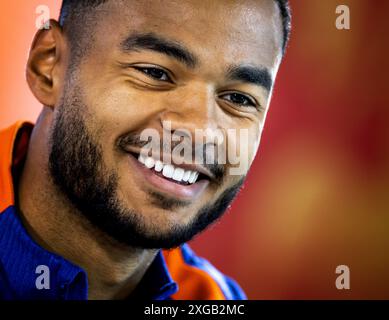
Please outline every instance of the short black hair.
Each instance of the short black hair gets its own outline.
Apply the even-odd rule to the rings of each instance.
[[[277,2],[280,12],[282,20],[283,30],[283,44],[282,49],[284,54],[288,43],[291,31],[291,11],[290,7],[289,2],[288,0],[274,0]]]
[[[97,7],[102,4],[109,0],[63,0],[59,19],[59,23],[63,28],[68,22],[68,20],[78,25],[77,28],[81,27],[77,21],[85,23],[84,17],[91,12]],[[291,29],[291,11],[288,0],[274,0],[278,5],[280,12],[282,21],[283,31],[283,39],[282,50],[284,54],[289,40]],[[80,33],[75,31],[78,29],[73,29],[73,32]]]

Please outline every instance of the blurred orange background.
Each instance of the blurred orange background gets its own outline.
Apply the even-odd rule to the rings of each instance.
[[[389,30],[387,18],[389,1],[347,0],[293,0],[293,33],[287,54],[279,74],[259,153],[255,161],[244,189],[224,219],[192,242],[192,247],[223,271],[237,280],[251,299],[389,299],[389,80]],[[41,107],[30,92],[26,84],[24,73],[29,47],[35,34],[36,6],[43,4],[49,6],[53,19],[58,17],[60,1],[48,0],[1,0],[0,5],[0,128],[7,126],[20,118],[35,121]],[[342,3],[348,5],[351,13],[351,30],[336,30],[335,25],[335,8]],[[338,290],[335,285],[337,266],[343,264],[350,267],[350,290]]]

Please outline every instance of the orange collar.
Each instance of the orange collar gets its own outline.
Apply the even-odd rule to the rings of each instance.
[[[26,121],[19,121],[9,127],[0,131],[0,213],[10,206],[15,204],[14,187],[12,171],[13,167],[18,165],[24,158],[26,154],[30,135],[33,128],[33,124]]]

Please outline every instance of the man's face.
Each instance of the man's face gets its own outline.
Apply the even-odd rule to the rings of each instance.
[[[129,244],[144,247],[172,247],[188,240],[222,214],[238,190],[256,153],[269,104],[272,83],[281,60],[282,28],[276,3],[272,1],[181,1],[109,1],[97,9],[93,40],[81,61],[68,76],[60,105],[56,106],[51,141],[50,169],[55,182],[90,220],[116,239]],[[194,164],[196,150],[207,156],[213,149],[208,144],[195,139],[195,131],[207,129],[221,131],[227,144],[221,149],[226,155],[226,161],[222,164],[211,156],[211,164]],[[141,133],[151,129],[160,134],[161,144],[161,159],[163,166],[174,165],[167,170],[156,164],[156,159],[138,158],[144,144],[140,140]],[[169,157],[176,142],[166,148],[166,137],[175,132],[185,132],[180,141],[190,141],[193,151],[190,161]],[[233,175],[231,168],[238,167],[243,160],[249,165]],[[229,154],[236,155],[240,163],[230,161]],[[247,132],[243,139],[239,139],[241,132]],[[228,129],[235,134],[227,136]],[[189,181],[184,181],[183,176],[189,177]],[[247,144],[249,148],[242,148],[242,144]]]

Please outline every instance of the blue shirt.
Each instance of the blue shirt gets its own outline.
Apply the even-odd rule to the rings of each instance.
[[[34,300],[38,299],[51,300],[86,300],[88,296],[88,283],[87,276],[84,270],[61,257],[42,248],[28,235],[13,205],[0,214],[0,299],[13,300]],[[178,290],[177,285],[170,276],[165,262],[161,252],[159,252],[132,296],[144,299],[162,300],[168,298]],[[38,289],[36,283],[40,274],[38,266],[46,266],[49,271],[49,289]]]

